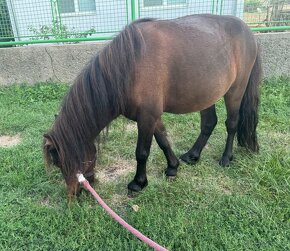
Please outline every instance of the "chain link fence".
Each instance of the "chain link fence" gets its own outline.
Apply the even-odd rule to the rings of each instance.
[[[244,11],[244,15],[243,19],[247,22],[250,27],[257,27],[255,28],[264,27],[268,27],[268,30],[276,30],[280,27],[285,27],[286,28],[290,26],[290,0],[245,0]]]
[[[0,0],[0,46],[5,46],[19,44],[26,44],[56,42],[74,42],[92,40],[105,40],[110,39],[127,24],[136,19],[146,17],[152,17],[160,19],[170,19],[190,14],[209,13],[221,15],[233,15],[241,18],[255,31],[261,32],[275,30],[290,30],[290,0],[114,0],[110,1],[106,0],[101,1],[93,0]]]

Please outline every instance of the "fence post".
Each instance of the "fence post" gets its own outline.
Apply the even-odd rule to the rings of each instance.
[[[218,14],[219,2],[219,0],[217,0],[216,7],[215,14]]]
[[[53,32],[55,38],[63,38],[62,29],[61,18],[59,9],[58,0],[50,0],[51,4],[52,14]]]
[[[131,0],[131,21],[137,20],[136,19],[136,10],[135,7],[136,9],[135,1],[137,0]]]
[[[223,0],[221,0],[220,5],[220,15],[222,15],[223,9]]]
[[[221,15],[222,15],[223,9],[223,0],[212,0],[212,14]]]
[[[51,8],[52,18],[53,32],[54,33],[56,33],[55,20],[55,6],[56,0],[50,0]]]
[[[61,38],[66,38],[63,35],[62,19],[61,18],[60,10],[58,2],[58,0],[56,0],[56,8],[57,14],[56,12],[57,17],[58,33],[58,37]]]

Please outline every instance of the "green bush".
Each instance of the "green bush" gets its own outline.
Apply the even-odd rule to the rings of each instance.
[[[31,26],[27,29],[34,34],[34,37],[31,39],[40,40],[60,39],[75,38],[85,38],[92,35],[92,34],[96,33],[95,27],[91,27],[90,29],[83,32],[79,33],[74,30],[69,30],[65,25],[61,25],[59,21],[53,21],[52,25],[43,25],[39,27],[39,29],[32,26]]]

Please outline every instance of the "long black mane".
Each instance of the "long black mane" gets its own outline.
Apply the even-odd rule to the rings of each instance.
[[[130,85],[134,80],[136,63],[143,53],[145,47],[143,37],[138,27],[138,23],[150,21],[153,19],[142,19],[129,25],[117,36],[100,51],[86,66],[75,80],[64,100],[60,111],[51,130],[46,136],[51,140],[57,151],[62,168],[62,172],[66,180],[71,179],[70,175],[74,175],[77,170],[82,171],[84,161],[88,159],[87,153],[92,153],[95,149],[93,142],[96,137],[99,133],[110,121],[113,118],[124,112],[128,95],[130,89]],[[45,145],[44,150],[47,163],[50,163],[49,150]]]

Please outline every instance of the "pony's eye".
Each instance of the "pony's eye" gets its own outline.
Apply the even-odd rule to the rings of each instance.
[[[59,157],[56,149],[54,148],[52,149],[49,150],[49,151],[51,158],[53,164],[57,166],[59,166]]]

